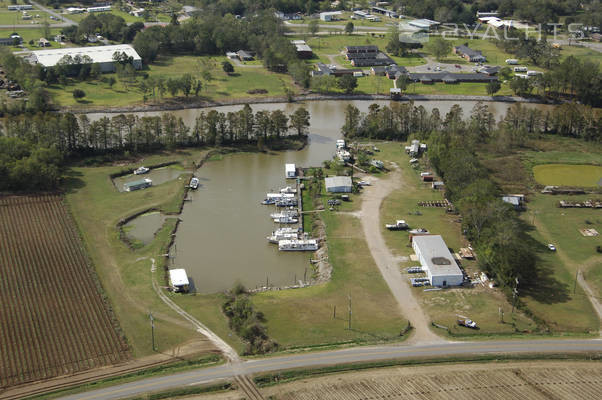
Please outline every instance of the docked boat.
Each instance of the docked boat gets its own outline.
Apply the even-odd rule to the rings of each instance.
[[[138,168],[134,171],[135,176],[136,175],[140,175],[148,173],[150,170],[149,168],[142,166]]]
[[[285,232],[277,233],[275,230],[271,235],[266,237],[266,238],[270,243],[277,244],[282,240],[296,240],[299,238],[297,232]]]
[[[288,216],[281,216],[283,217],[273,218],[273,220],[275,223],[286,224],[292,224],[297,223],[299,222],[297,218],[292,217]]]
[[[267,193],[266,196],[267,199],[281,200],[286,199],[295,198],[295,194],[293,193]]]
[[[270,214],[270,217],[274,219],[288,216],[289,217],[298,217],[298,211],[296,210],[286,210],[279,212]]]
[[[261,203],[261,204],[266,205],[271,205],[276,203],[276,200],[271,198],[268,198],[264,199]]]
[[[300,239],[296,240],[280,240],[278,243],[280,251],[314,251],[318,249],[318,241],[315,239]]]
[[[280,189],[280,193],[294,194],[298,192],[297,191],[295,188],[288,186],[287,187]]]
[[[277,200],[274,204],[278,207],[293,207],[298,205],[298,203],[297,199],[285,199],[281,200]]]
[[[193,177],[190,181],[189,186],[191,189],[196,190],[198,188],[199,184],[199,179],[195,177]]]

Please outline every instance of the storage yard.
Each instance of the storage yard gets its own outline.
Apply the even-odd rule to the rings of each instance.
[[[63,204],[63,197],[56,195],[4,197],[0,200],[0,242],[5,250],[0,253],[0,326],[0,388],[77,372],[92,368],[124,361],[129,358],[129,350],[116,322],[98,290],[99,285],[94,276],[75,226]]]

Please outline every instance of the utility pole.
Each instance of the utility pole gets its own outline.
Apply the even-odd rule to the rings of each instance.
[[[153,351],[157,351],[155,344],[155,337],[154,328],[155,330],[154,322],[154,318],[151,311],[149,315],[150,320],[151,324],[151,329],[152,347]]]
[[[336,319],[336,305],[334,305],[333,312],[333,319]]]
[[[518,285],[519,281],[518,278],[515,278],[515,286],[513,290],[513,298],[512,315],[514,312],[515,307],[517,296],[518,298]]]
[[[351,330],[351,326],[352,310],[351,296],[349,294],[348,297],[348,330]]]
[[[576,271],[574,286],[573,294],[577,293],[576,292],[577,281],[578,279],[579,270]]]

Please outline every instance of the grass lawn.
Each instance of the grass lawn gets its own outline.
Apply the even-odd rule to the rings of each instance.
[[[455,325],[456,314],[467,316],[477,321],[482,329],[476,332],[457,327],[452,328],[451,333],[464,335],[477,334],[507,334],[517,331],[533,331],[538,328],[534,321],[543,322],[553,332],[570,332],[585,333],[597,329],[598,322],[589,302],[578,289],[576,295],[572,295],[572,283],[574,279],[574,271],[569,270],[555,258],[556,254],[548,251],[545,245],[548,241],[543,238],[536,230],[532,235],[537,242],[535,250],[540,259],[539,266],[542,270],[541,284],[537,288],[525,289],[520,293],[530,312],[534,314],[533,320],[523,313],[515,313],[514,318],[510,318],[511,305],[500,290],[482,287],[455,289],[431,292],[425,292],[420,288],[413,289],[432,319],[436,322],[446,326]],[[468,244],[461,233],[458,216],[446,214],[443,209],[418,207],[416,203],[422,200],[442,199],[442,193],[433,191],[428,184],[420,181],[419,172],[430,170],[427,160],[421,160],[422,165],[415,169],[408,167],[408,157],[399,143],[379,144],[382,159],[396,162],[401,167],[407,184],[402,190],[395,192],[383,202],[381,216],[383,223],[405,218],[411,228],[423,227],[436,234],[441,234],[449,247],[455,251]],[[407,233],[386,231],[383,226],[383,234],[388,245],[400,256],[407,256],[412,253]],[[462,260],[462,265],[470,276],[479,269],[475,261]],[[505,314],[504,323],[500,322],[498,307],[502,308]],[[589,259],[595,250],[590,243],[589,255],[582,255],[583,259]],[[548,221],[549,217],[541,211],[536,218]],[[567,226],[556,218],[558,228]],[[418,264],[415,262],[402,263],[402,267]],[[583,242],[573,234],[570,240]],[[559,210],[546,204],[546,209],[554,211]],[[577,247],[573,251],[578,252],[583,249]],[[545,199],[559,200],[551,197]],[[529,202],[529,210],[533,207]]]
[[[9,11],[5,9],[0,9],[0,25],[19,25],[42,24],[46,20],[51,24],[55,22],[49,18],[49,14],[45,12],[35,8],[31,10],[25,10],[30,17],[31,15],[31,19],[23,19],[23,11]]]
[[[37,43],[40,38],[43,37],[43,29],[35,27],[37,28],[17,28],[16,30],[9,28],[0,29],[0,37],[7,37],[14,32],[16,32],[22,37],[23,41],[22,45],[29,49],[34,50],[41,50],[42,48],[37,47]],[[51,46],[45,49],[50,49],[62,47],[56,42],[54,42],[54,36],[60,32],[61,28],[51,28],[50,31],[51,35],[47,38],[50,42]],[[22,51],[22,48],[13,46],[11,49],[13,51]],[[29,45],[30,40],[34,41],[34,45]]]
[[[74,167],[67,183],[66,200],[82,234],[89,254],[113,308],[136,356],[152,354],[150,339],[148,312],[152,311],[155,317],[156,333],[159,349],[163,351],[192,339],[198,339],[199,335],[180,319],[174,317],[172,312],[158,297],[152,289],[149,257],[155,257],[159,262],[163,259],[158,255],[165,253],[165,246],[174,223],[174,219],[169,219],[152,243],[135,251],[130,250],[120,239],[116,225],[119,220],[147,208],[155,207],[169,211],[174,211],[179,202],[173,200],[180,195],[187,179],[174,180],[148,189],[129,193],[119,193],[110,181],[109,174],[121,171],[123,167],[118,166]],[[192,161],[198,161],[202,157],[203,151],[190,150],[185,152],[154,155],[144,159],[146,166],[177,159],[189,167]],[[228,329],[225,319],[208,318],[203,321],[217,332],[222,333]],[[217,304],[213,298],[198,301],[201,305],[199,312],[212,312],[211,305]],[[191,300],[180,295],[170,294],[175,300],[186,302]],[[234,336],[223,335],[224,339],[235,341]],[[139,164],[125,165],[132,168]]]
[[[598,64],[602,64],[602,53],[599,52],[586,47],[574,46],[563,46],[560,52],[561,59],[572,55],[578,58],[582,61],[587,60]]]
[[[214,100],[221,100],[235,98],[271,96],[285,96],[285,88],[294,88],[290,75],[272,73],[262,68],[253,68],[235,67],[235,73],[229,76],[222,71],[221,63],[226,57],[209,57],[175,56],[161,58],[146,70],[149,76],[171,78],[178,77],[186,73],[190,73],[197,78],[201,79],[201,68],[208,68],[211,72],[213,78],[209,81],[203,80],[203,88],[200,94],[203,99]],[[120,106],[138,104],[143,103],[143,94],[136,84],[125,87],[119,81],[112,87],[98,80],[81,82],[72,80],[66,87],[59,85],[52,85],[49,90],[55,101],[60,105],[80,107],[89,106]],[[87,96],[83,101],[77,102],[72,95],[74,89],[83,89]],[[264,95],[251,95],[246,92],[253,89],[264,89],[269,92]],[[117,74],[104,74],[101,79],[112,76],[118,80]],[[172,98],[170,94],[165,93],[164,99]],[[152,94],[148,95],[148,101],[153,102]],[[143,80],[139,75],[136,82]],[[155,100],[160,101],[159,93]]]
[[[432,84],[413,83],[409,85],[405,93],[410,94],[438,94],[461,95],[471,95],[488,96],[486,83],[474,82],[465,82],[454,84],[446,84],[442,82],[437,82]],[[514,95],[508,84],[502,83],[502,88],[494,95]]]
[[[329,259],[333,267],[331,282],[307,288],[276,292],[267,292],[253,296],[254,305],[266,315],[269,335],[284,347],[313,346],[323,344],[346,342],[369,342],[395,340],[401,340],[399,334],[407,325],[407,320],[400,315],[396,303],[373,260],[364,240],[360,221],[354,217],[342,214],[322,212],[327,229]],[[352,329],[348,331],[348,295],[352,300]],[[334,315],[334,307],[336,307],[336,319]]]
[[[543,185],[574,186],[585,187],[596,187],[602,178],[602,166],[590,165],[553,164],[536,165],[533,169],[534,177],[537,182]]]

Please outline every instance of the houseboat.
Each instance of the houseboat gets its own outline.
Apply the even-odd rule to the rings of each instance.
[[[171,289],[175,292],[183,293],[187,293],[189,290],[189,281],[185,269],[173,269],[169,271],[169,281]]]
[[[298,203],[297,199],[291,198],[293,199],[289,199],[277,200],[274,204],[278,207],[293,207],[298,205]]]
[[[314,251],[318,249],[318,241],[315,239],[300,239],[296,240],[282,240],[278,243],[280,251]]]
[[[270,217],[274,219],[288,216],[289,217],[298,217],[298,211],[296,210],[286,210],[279,212],[270,214]]]
[[[136,175],[140,175],[148,173],[150,170],[149,168],[142,166],[138,168],[134,171],[135,176]]]
[[[296,232],[282,232],[274,231],[271,235],[266,237],[269,243],[278,244],[282,240],[296,240],[299,238],[298,233],[294,230],[292,230]]]
[[[287,186],[287,187],[280,189],[280,193],[294,194],[297,193],[297,190],[294,188],[290,186]]]
[[[152,180],[147,178],[141,180],[130,182],[124,184],[124,190],[128,192],[144,189],[152,186]]]
[[[190,181],[189,186],[191,189],[196,190],[198,188],[199,184],[199,179],[195,177],[193,177]]]
[[[275,223],[286,224],[294,224],[299,222],[297,218],[292,217],[288,216],[281,216],[283,217],[273,218],[273,220]]]

